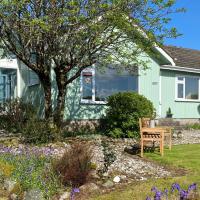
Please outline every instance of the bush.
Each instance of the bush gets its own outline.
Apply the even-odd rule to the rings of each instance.
[[[92,151],[89,145],[87,144],[82,144],[76,143],[72,145],[70,149],[66,150],[62,158],[54,163],[54,169],[58,175],[63,185],[69,185],[73,187],[78,187],[82,185],[87,182],[90,173],[92,169],[91,167]]]
[[[8,131],[15,132],[21,132],[21,131],[23,128],[24,123],[26,123],[28,119],[36,118],[36,109],[30,103],[26,103],[24,102],[20,99],[14,99],[16,100],[7,101],[4,103],[0,105],[0,128]]]
[[[125,92],[123,93],[118,93],[113,95],[108,98],[108,107],[105,120],[106,124],[106,133],[108,136],[120,138],[121,136],[122,138],[129,137],[138,137],[139,135],[139,124],[138,122],[140,117],[147,117],[152,118],[154,114],[154,108],[152,102],[145,97],[134,92]]]
[[[39,144],[51,142],[55,140],[57,135],[56,134],[60,132],[56,129],[57,128],[52,127],[50,123],[48,121],[44,120],[39,120],[33,119],[35,120],[29,120],[25,123],[23,128],[22,131],[23,141],[26,143]]]

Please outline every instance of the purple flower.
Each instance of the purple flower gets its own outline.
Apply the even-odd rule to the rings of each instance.
[[[192,190],[196,190],[197,189],[197,185],[198,184],[195,183],[191,184],[188,188],[188,192],[190,192]]]
[[[79,193],[80,191],[80,189],[78,188],[72,188],[70,196],[70,200],[74,200],[75,194],[75,193]]]
[[[149,197],[147,197],[146,200],[151,200],[151,198]]]
[[[180,193],[180,200],[186,200],[188,196],[188,191],[185,190],[181,190]]]
[[[179,184],[177,183],[173,183],[175,184],[172,184],[171,190],[173,193],[176,188],[180,193],[181,188]]]

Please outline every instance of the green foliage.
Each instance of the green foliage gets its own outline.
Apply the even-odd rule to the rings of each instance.
[[[32,104],[23,102],[23,100],[19,99],[14,99],[16,100],[8,101],[6,102],[1,105],[0,110],[0,129],[4,129],[8,131],[13,133],[17,132],[22,134],[24,141],[24,142],[29,143],[39,144],[44,143],[51,142],[59,137],[60,131],[59,129],[48,121],[39,119],[38,118],[36,110]]]
[[[104,167],[101,169],[100,169],[98,173],[101,175],[106,172],[107,172],[110,165],[116,160],[116,156],[114,152],[110,146],[109,146],[108,142],[104,141],[102,141],[101,144],[103,149],[104,161]]]
[[[20,185],[22,190],[25,191],[31,189],[40,189],[43,193],[46,199],[48,199],[54,195],[57,191],[60,186],[61,186],[57,177],[53,171],[51,167],[51,160],[48,158],[35,155],[31,154],[23,155],[1,154],[0,157],[0,163],[6,163],[3,165],[9,165],[14,167],[12,167],[12,171],[11,175],[9,172],[11,178],[17,181]]]
[[[192,124],[187,124],[186,127],[188,129],[200,130],[200,123],[196,123]]]
[[[20,132],[22,129],[24,125],[29,119],[36,118],[36,109],[29,103],[22,102],[24,101],[20,99],[13,99],[15,100],[7,101],[0,105],[0,128],[3,129],[7,130],[11,132]]]
[[[54,170],[57,174],[64,185],[69,185],[73,187],[78,187],[84,184],[87,180],[92,169],[91,167],[92,151],[90,145],[81,143],[76,143],[72,145],[70,149],[66,151],[62,158],[58,160],[54,163]]]
[[[59,135],[59,130],[51,127],[49,121],[41,120],[34,120],[30,119],[24,126],[22,130],[23,141],[26,143],[39,144],[46,143],[54,141],[57,137],[58,133]]]
[[[139,129],[139,118],[144,117],[146,117],[153,118],[155,113],[154,112],[154,108],[152,102],[150,101],[145,97],[137,93],[133,92],[126,92],[122,93],[118,93],[113,95],[108,98],[108,107],[106,115],[106,134],[109,136],[118,138],[123,137],[121,138],[128,137],[138,137],[139,133],[138,131]]]
[[[129,1],[121,0],[110,1],[104,0],[100,1],[94,0],[89,1],[81,0],[67,0],[59,1],[51,0],[40,3],[36,0],[27,1],[5,0],[1,1],[0,12],[0,27],[1,31],[0,38],[0,43],[8,50],[38,74],[45,92],[46,102],[51,102],[51,95],[48,93],[51,88],[50,78],[52,62],[54,62],[54,69],[60,97],[59,98],[55,108],[58,119],[63,115],[64,101],[60,101],[66,94],[66,87],[73,81],[80,76],[82,70],[98,62],[100,67],[112,63],[116,63],[127,68],[133,68],[137,66],[146,67],[146,61],[141,61],[138,56],[147,51],[153,53],[152,48],[155,43],[162,43],[164,38],[175,37],[179,35],[174,27],[167,26],[170,20],[169,15],[184,10],[174,8],[175,1],[171,0],[127,0]],[[50,104],[45,105],[46,110],[45,114],[53,115]],[[75,73],[71,74],[73,68]],[[33,63],[33,54],[35,55]]]

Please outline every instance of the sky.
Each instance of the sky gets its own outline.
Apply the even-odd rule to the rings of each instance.
[[[194,49],[200,50],[200,0],[177,0],[177,6],[186,8],[186,13],[182,13],[174,14],[172,17],[172,21],[170,22],[170,26],[173,26],[177,28],[179,33],[183,34],[183,35],[175,39],[167,39],[165,40],[165,44]]]

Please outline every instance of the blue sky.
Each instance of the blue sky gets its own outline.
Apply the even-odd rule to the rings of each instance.
[[[184,34],[176,39],[167,39],[165,40],[165,44],[178,46],[200,50],[200,0],[177,0],[177,6],[179,7],[183,7],[187,9],[187,13],[179,13],[172,16],[172,20],[169,25],[176,27],[178,29],[179,33],[180,33]]]

